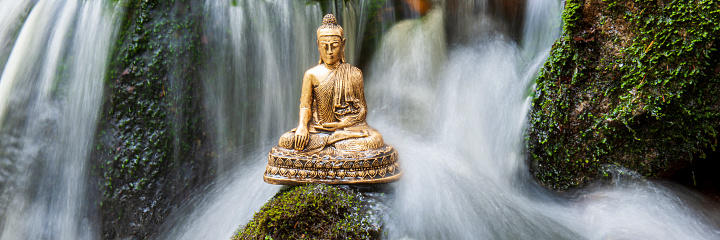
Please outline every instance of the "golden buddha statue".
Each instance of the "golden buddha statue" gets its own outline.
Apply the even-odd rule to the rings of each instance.
[[[382,183],[396,181],[402,174],[396,160],[397,155],[393,147],[385,144],[379,132],[366,124],[367,107],[365,99],[362,72],[357,68],[345,62],[344,55],[345,41],[343,31],[332,14],[327,14],[323,19],[323,23],[317,31],[317,43],[320,56],[319,64],[307,71],[304,76],[300,101],[299,122],[298,126],[280,137],[279,144],[270,151],[268,163],[264,176],[266,182],[274,184],[287,184],[320,183],[337,184]]]

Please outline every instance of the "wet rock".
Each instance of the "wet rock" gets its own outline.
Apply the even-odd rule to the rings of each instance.
[[[108,75],[107,99],[104,105],[93,165],[94,173],[99,179],[97,188],[101,195],[99,206],[102,223],[101,227],[103,239],[150,239],[169,213],[193,191],[212,177],[207,139],[202,131],[203,124],[200,88],[201,83],[197,68],[201,53],[201,6],[193,1],[131,0],[119,4],[125,4],[125,16],[120,35],[114,50]]]
[[[529,164],[534,175],[543,185],[560,190],[571,188],[602,178],[602,166],[606,164],[617,165],[634,171],[646,177],[670,178],[707,156],[714,156],[720,128],[720,75],[714,70],[720,60],[717,40],[720,36],[720,2],[715,0],[692,1],[688,0],[669,1],[601,0],[567,0],[563,16],[564,28],[562,37],[554,44],[550,57],[538,76],[530,120],[531,126],[528,132]]]

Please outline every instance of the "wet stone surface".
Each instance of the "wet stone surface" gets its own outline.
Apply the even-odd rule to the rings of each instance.
[[[715,71],[720,65],[720,53],[717,40],[720,35],[720,4],[717,0],[657,2],[628,0],[594,1],[567,0],[563,16],[563,33],[553,46],[548,60],[540,71],[534,96],[528,133],[528,160],[531,171],[543,185],[558,190],[575,188],[604,177],[602,166],[606,164],[618,165],[650,178],[677,178],[686,168],[697,168],[697,162],[715,155],[720,127],[720,71]],[[680,182],[694,182],[693,176],[686,174]]]
[[[143,239],[151,238],[170,213],[196,189],[202,186],[212,177],[210,157],[207,153],[210,146],[202,129],[204,122],[202,111],[200,81],[198,68],[202,52],[202,42],[200,37],[202,17],[200,6],[193,1],[130,0],[126,2],[126,16],[113,53],[108,76],[107,100],[104,105],[94,157],[93,172],[99,178],[97,187],[101,193],[100,208],[102,223],[102,235],[105,240],[122,238]]]

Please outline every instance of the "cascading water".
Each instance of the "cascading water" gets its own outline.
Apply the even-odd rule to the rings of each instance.
[[[15,26],[24,21],[15,41],[11,41],[14,30],[0,32],[0,43],[15,42],[0,79],[0,159],[3,171],[0,176],[2,216],[1,239],[94,239],[98,237],[91,219],[95,215],[90,213],[92,202],[86,202],[89,196],[85,195],[88,172],[86,165],[92,145],[102,99],[104,78],[111,48],[118,26],[117,10],[102,1],[87,1],[69,0],[63,1],[16,1],[7,18],[1,18],[0,26]],[[21,13],[30,9],[29,15]]]
[[[265,164],[258,149],[268,145],[292,123],[292,117],[299,94],[296,90],[300,87],[302,75],[306,67],[315,64],[318,60],[312,49],[306,47],[314,44],[314,37],[306,33],[316,30],[312,20],[322,17],[320,8],[316,5],[308,5],[299,1],[239,1],[236,6],[229,1],[206,0],[207,27],[204,34],[210,46],[215,48],[207,67],[208,71],[205,75],[205,102],[210,107],[209,116],[213,120],[215,145],[220,175],[207,196],[196,200],[199,208],[205,209],[186,216],[177,216],[178,220],[167,221],[167,230],[164,234],[167,239],[223,239],[228,237],[237,226],[237,222],[247,221],[255,209],[237,205],[258,206],[271,197],[278,189],[255,179],[262,171]],[[218,221],[218,219],[233,219],[228,221]]]
[[[720,237],[717,220],[706,212],[717,208],[705,204],[702,199],[668,185],[627,177],[616,179],[614,186],[587,189],[570,199],[558,197],[536,185],[529,175],[523,161],[523,136],[534,77],[549,54],[550,46],[559,35],[561,2],[557,0],[528,0],[521,46],[509,39],[489,16],[459,17],[469,21],[460,32],[471,36],[449,49],[445,41],[443,9],[434,9],[422,18],[399,22],[384,35],[382,43],[366,72],[366,94],[370,111],[368,122],[382,133],[386,141],[396,147],[405,170],[404,179],[391,185],[392,190],[386,200],[390,210],[387,226],[390,239],[645,239],[715,239]],[[180,214],[170,221],[163,235],[168,239],[226,239],[280,188],[263,183],[261,177],[266,161],[265,155],[281,133],[293,127],[297,112],[300,75],[316,61],[313,34],[321,15],[316,5],[304,6],[282,1],[246,1],[235,7],[208,5],[211,18],[207,35],[217,47],[208,84],[209,105],[217,106],[211,113],[216,119],[216,135],[221,162],[229,169],[205,195],[190,203],[185,215]],[[468,1],[469,5],[482,8],[485,1]]]
[[[230,1],[216,1],[210,0],[205,2],[208,26],[205,32],[210,46],[216,48],[209,65],[205,83],[207,105],[214,106],[210,114],[214,120],[216,143],[220,156],[220,171],[231,169],[238,160],[235,151],[253,149],[257,146],[246,146],[269,140],[282,132],[281,127],[289,125],[295,98],[299,98],[299,93],[294,90],[300,87],[301,81],[286,81],[304,73],[304,67],[316,62],[309,48],[302,46],[313,45],[314,39],[305,33],[314,31],[309,21],[320,16],[320,8],[306,8],[305,3],[289,2],[240,1],[237,6],[230,6]]]
[[[31,5],[31,1],[5,0],[0,0],[0,9],[3,9],[3,13],[0,17],[0,35],[0,70],[4,67],[17,34],[21,26],[22,21],[27,15]]]

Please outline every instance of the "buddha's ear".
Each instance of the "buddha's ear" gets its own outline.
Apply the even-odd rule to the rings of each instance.
[[[346,62],[345,57],[345,51],[346,47],[345,42],[346,44],[346,39],[344,38],[342,38],[342,49],[341,58],[341,62],[344,63]]]
[[[319,55],[319,59],[318,64],[322,64],[323,63],[322,56]],[[318,39],[317,38],[316,43],[319,49],[319,36]]]

